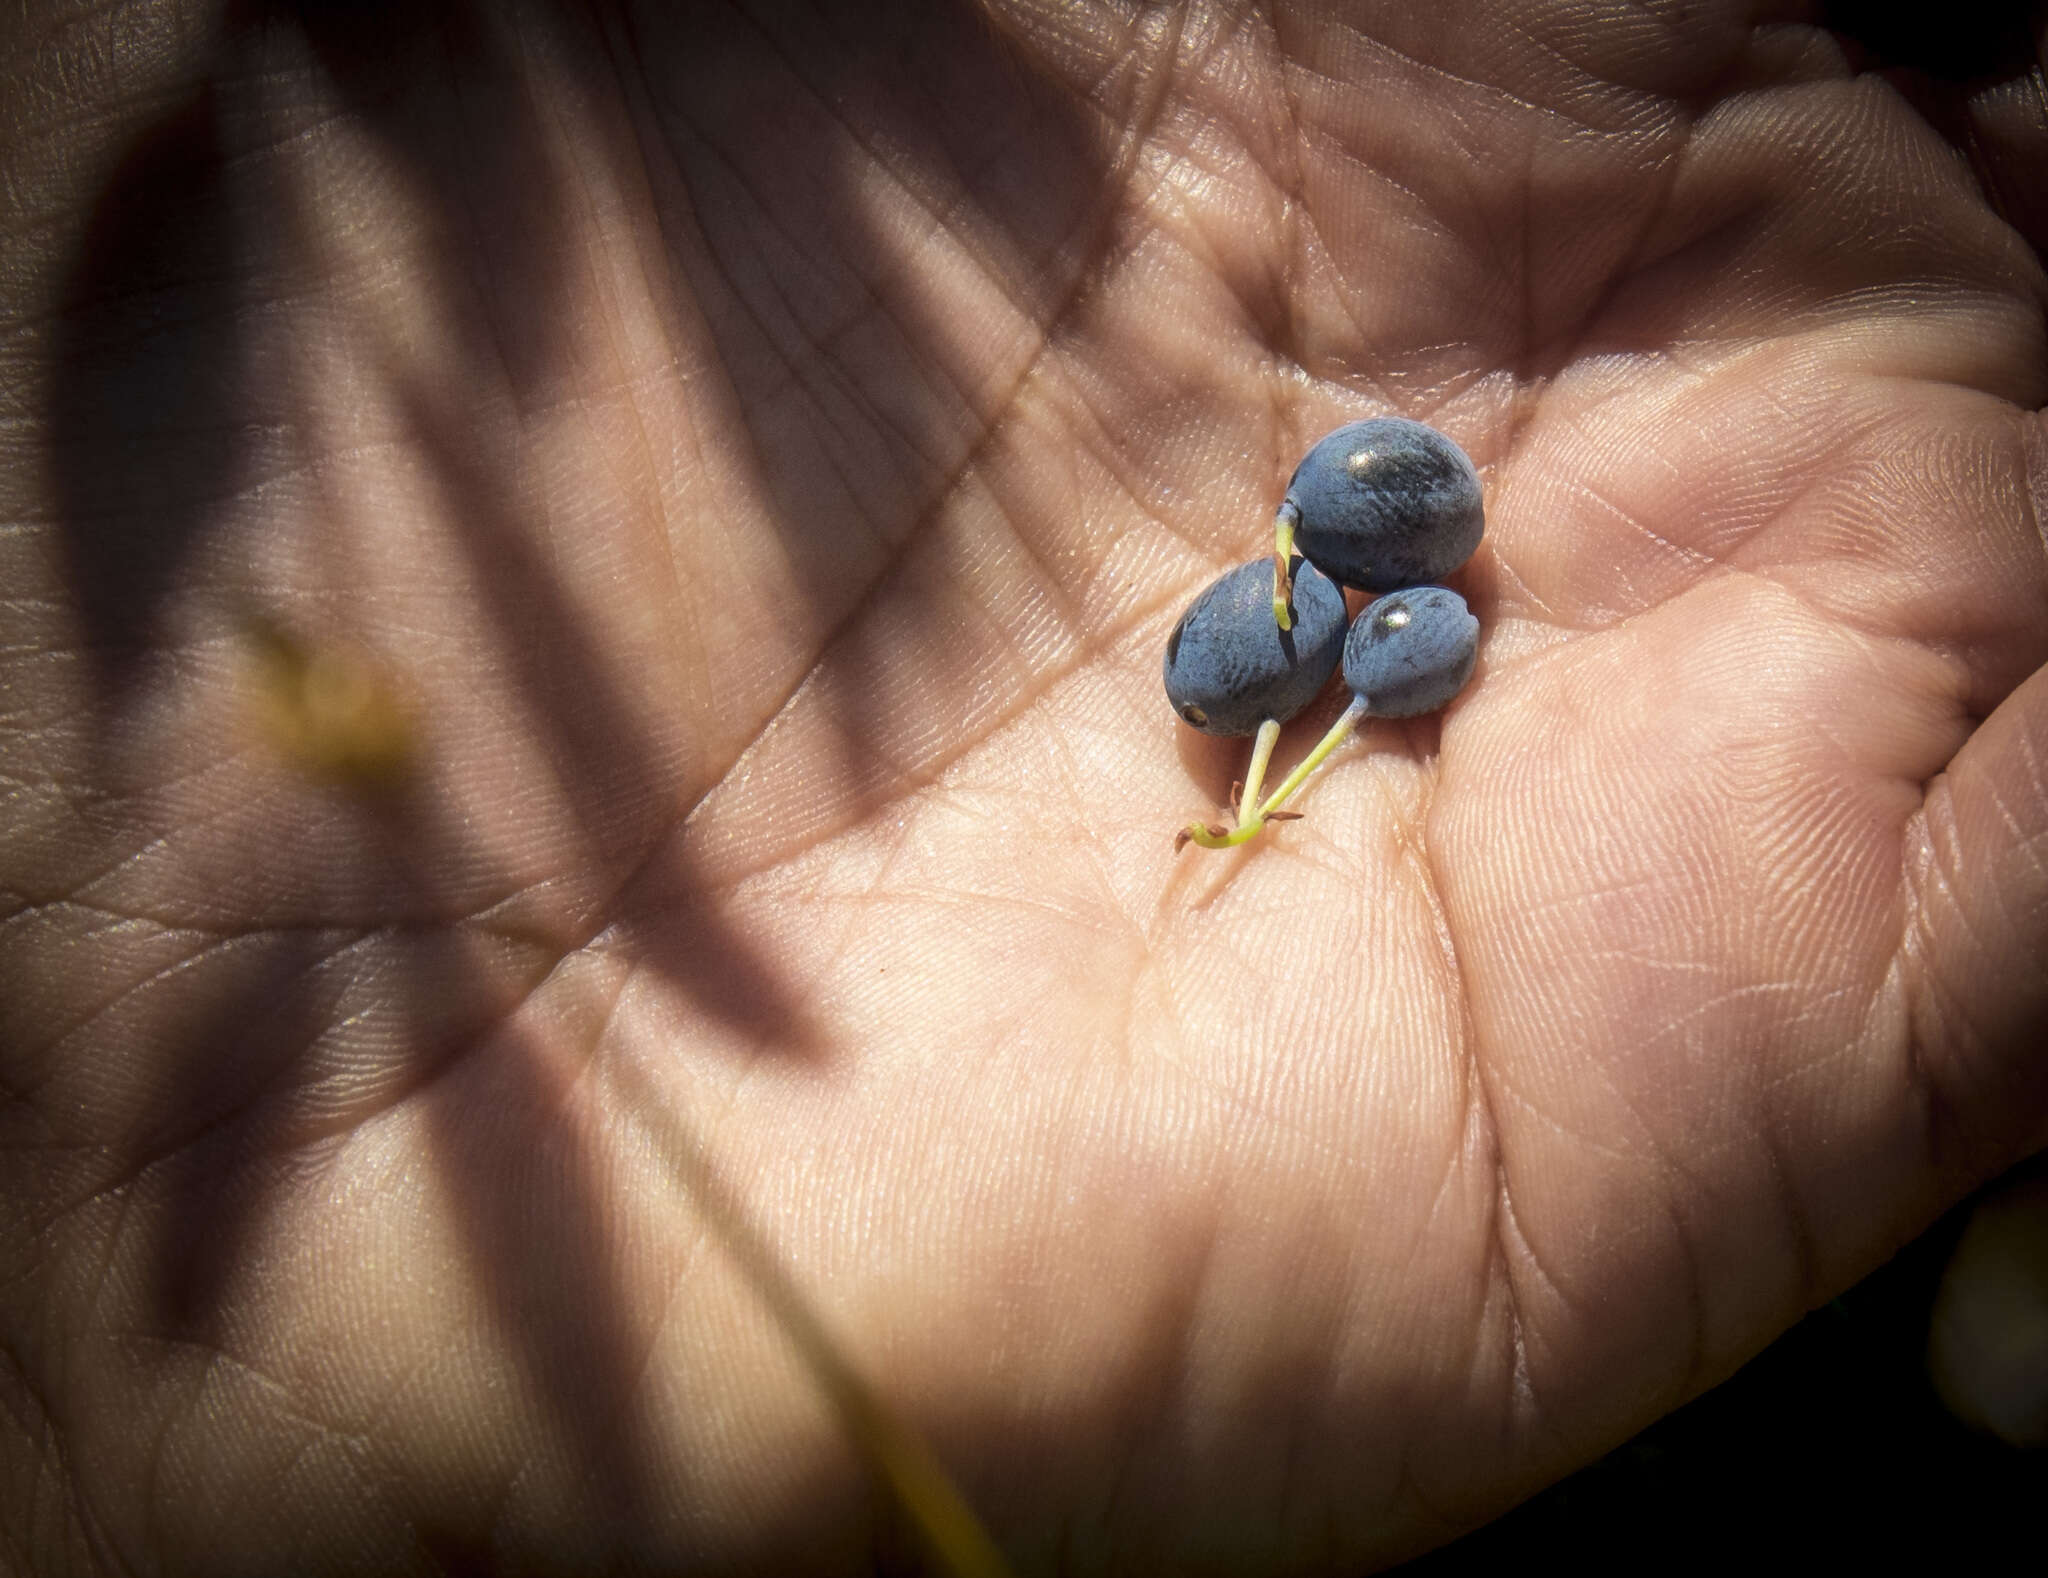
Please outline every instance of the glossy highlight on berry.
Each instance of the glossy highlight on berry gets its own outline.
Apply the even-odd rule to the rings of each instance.
[[[1403,418],[1385,417],[1350,423],[1321,438],[1297,466],[1275,518],[1275,622],[1287,625],[1291,601],[1287,565],[1296,553],[1341,584],[1375,592],[1439,581],[1461,567],[1477,548],[1484,529],[1483,493],[1477,471],[1461,447],[1434,428]]]
[[[1417,716],[1441,709],[1465,687],[1476,664],[1479,624],[1458,594],[1442,586],[1419,586],[1380,597],[1364,611],[1347,636],[1343,659],[1344,679],[1356,695],[1368,698],[1370,716],[1392,719]]]

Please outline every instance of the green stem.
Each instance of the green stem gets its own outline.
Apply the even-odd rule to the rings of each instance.
[[[1291,574],[1291,561],[1294,555],[1294,534],[1300,519],[1300,509],[1289,500],[1279,507],[1275,517],[1274,580],[1273,612],[1278,626],[1283,631],[1292,629],[1293,619],[1291,604],[1292,585]]]
[[[1266,823],[1301,787],[1318,766],[1353,732],[1357,725],[1369,715],[1366,697],[1356,695],[1315,747],[1264,802],[1255,802],[1280,728],[1272,719],[1262,723],[1241,799],[1238,826],[1227,830],[1218,824],[1192,823],[1182,830],[1176,845],[1190,841],[1209,849],[1225,849],[1242,845],[1257,835]]]
[[[1246,843],[1261,830],[1264,821],[1256,819],[1226,830],[1219,826],[1192,823],[1182,830],[1177,843],[1191,841],[1206,849],[1227,849]]]
[[[1350,704],[1334,723],[1323,738],[1267,800],[1258,806],[1253,814],[1254,822],[1261,822],[1284,804],[1302,785],[1310,775],[1348,736],[1367,715],[1366,697],[1355,695]]]
[[[1259,803],[1259,794],[1282,727],[1277,720],[1267,719],[1262,722],[1257,732],[1251,760],[1238,798],[1236,827],[1227,830],[1219,824],[1191,823],[1182,831],[1175,845],[1191,841],[1204,848],[1219,849],[1234,847],[1248,841],[1262,829],[1264,818]]]
[[[1269,763],[1281,731],[1278,720],[1268,719],[1261,723],[1255,739],[1254,748],[1238,804],[1238,816],[1240,823],[1249,809],[1255,816]]]

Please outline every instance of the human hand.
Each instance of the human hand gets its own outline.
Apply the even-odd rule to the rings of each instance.
[[[16,1565],[207,1570],[858,1570],[890,1536],[762,1278],[785,1278],[949,1466],[1021,1570],[1348,1570],[1447,1538],[1708,1385],[2044,1134],[2048,652],[2041,263],[1985,197],[2021,154],[1983,114],[1977,169],[1811,26],[1555,2],[1342,21],[1322,7],[1109,18],[1028,5],[830,20],[672,8],[44,7],[8,51],[5,878],[4,1497]],[[1305,819],[1228,855],[1170,852],[1242,763],[1176,724],[1158,691],[1159,646],[1188,594],[1260,541],[1293,459],[1339,421],[1394,409],[1450,431],[1487,475],[1489,536],[1460,582],[1487,626],[1477,679],[1443,719],[1369,727],[1300,799]]]

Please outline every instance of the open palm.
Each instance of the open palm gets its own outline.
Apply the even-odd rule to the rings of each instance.
[[[1031,1570],[1348,1570],[1447,1538],[1705,1387],[2044,1134],[2048,694],[2048,439],[2040,261],[1989,198],[2017,131],[1986,121],[1975,168],[1821,31],[1733,7],[1541,4],[1146,12],[1124,20],[1029,4],[793,17],[776,8],[420,9],[135,6],[36,98],[74,24],[46,7],[9,54],[5,664],[3,1503],[16,1562],[183,1570],[858,1569],[891,1536],[762,1279],[795,1287]],[[1157,679],[1164,633],[1199,584],[1257,553],[1293,460],[1338,422],[1394,411],[1450,431],[1487,478],[1488,539],[1459,581],[1487,629],[1475,682],[1442,718],[1369,726],[1301,797],[1304,819],[1230,853],[1172,852],[1176,827],[1215,810],[1243,756],[1176,723]],[[382,756],[321,746],[319,665],[388,702]],[[1337,708],[1334,695],[1285,737],[1283,765]]]

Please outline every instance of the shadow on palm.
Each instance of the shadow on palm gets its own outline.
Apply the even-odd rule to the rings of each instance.
[[[164,363],[93,316],[162,240],[128,208],[85,266],[78,345],[52,398],[74,599],[99,646],[107,759],[166,681],[126,631],[174,629],[202,572],[245,550],[306,639],[365,638],[418,681],[423,769],[398,796],[267,785],[247,819],[205,824],[145,904],[224,967],[141,1013],[173,1099],[123,1140],[115,1166],[156,1209],[162,1324],[212,1343],[295,1187],[272,1158],[331,1152],[340,1176],[365,1132],[428,1148],[491,1326],[575,1448],[591,1501],[629,1548],[682,1494],[729,1495],[690,1420],[734,1407],[787,1431],[820,1522],[845,1509],[794,1376],[756,1353],[729,1375],[685,1340],[759,1315],[616,1120],[621,1087],[672,1114],[713,1184],[783,1225],[774,1249],[1017,1528],[1084,1506],[1162,1543],[1311,1538],[1343,1486],[1342,1543],[1386,1550],[1472,1513],[1694,1390],[1876,1255],[1998,1146],[1945,1131],[1956,1090],[1921,1061],[1906,945],[1923,785],[2040,655],[2005,400],[2037,404],[2022,321],[2032,265],[1929,152],[1861,154],[1844,128],[1894,111],[1710,18],[1683,49],[1615,45],[1598,92],[1553,53],[1496,92],[1416,40],[1277,40],[1144,34],[1110,63],[1034,67],[1032,42],[914,18],[888,44],[808,53],[751,18],[711,35],[659,12],[556,34],[523,61],[464,9],[395,63],[353,13],[276,7],[262,48],[305,51],[435,224],[419,289],[372,296],[344,365],[389,404],[384,428],[323,395],[319,335],[285,336],[305,367],[285,377],[249,300],[216,302],[204,429],[283,430],[282,451],[173,448],[108,494],[106,413],[151,409]],[[1374,729],[1303,802],[1310,819],[1234,856],[1172,858],[1170,836],[1236,769],[1180,731],[1158,695],[1158,646],[1187,592],[1259,542],[1293,457],[1338,420],[1389,407],[1439,422],[1488,469],[1491,530],[1464,583],[1491,634],[1474,687],[1444,721]],[[291,249],[355,285],[368,258],[333,231],[319,168],[282,174]],[[210,124],[190,162],[204,257],[242,256],[247,209],[219,198]],[[295,839],[225,918],[183,882],[228,868],[250,827]],[[473,120],[428,102],[434,45],[493,109]],[[101,535],[145,495],[171,501],[143,559]],[[1743,76],[1812,85],[1713,106]],[[420,302],[442,352],[401,331]]]
[[[652,207],[697,238],[673,241],[678,280],[655,293],[697,355],[741,369],[716,396],[692,395],[696,436],[736,440],[707,472],[603,499],[596,528],[657,541],[663,524],[717,543],[709,559],[788,568],[773,588],[715,588],[742,621],[765,617],[787,643],[759,643],[734,716],[700,675],[636,673],[583,600],[606,583],[562,574],[574,547],[534,480],[537,418],[591,350],[573,331],[589,279],[564,266],[578,190],[524,104],[508,41],[472,9],[260,6],[237,18],[209,85],[138,139],[105,190],[65,291],[64,350],[50,394],[53,467],[68,584],[93,662],[91,777],[133,789],[111,852],[118,880],[57,908],[145,917],[173,979],[133,985],[132,1048],[99,1042],[169,1100],[104,1102],[82,1129],[75,1187],[135,1195],[152,1225],[145,1325],[210,1348],[221,1343],[294,1191],[279,1157],[331,1155],[382,1113],[415,1107],[501,1335],[590,1470],[608,1526],[629,1541],[687,1477],[649,1441],[633,1394],[640,1375],[603,1145],[562,1113],[590,1039],[524,1023],[520,1002],[598,934],[754,1055],[830,1061],[800,987],[727,920],[686,843],[663,837],[905,547],[976,434],[932,388],[919,408],[861,415],[867,435],[833,429],[877,384],[898,390],[915,344],[879,355],[860,340],[882,309],[846,298],[876,284],[819,251],[802,286],[837,268],[836,327],[799,295],[786,322],[762,322],[762,297],[793,282],[720,253],[765,217],[721,147],[676,119],[691,96],[729,78],[793,88],[772,36],[741,18],[711,47],[696,27],[677,104],[634,106],[673,131],[682,182]],[[186,828],[194,799],[163,758],[149,718],[188,699],[168,654],[198,631],[226,648],[277,646],[294,662],[336,647],[404,679],[420,724],[409,770],[295,787],[256,751],[249,803]],[[251,175],[227,140],[305,109],[247,85],[280,59],[312,72],[348,134],[434,222],[393,249],[428,267],[385,297],[415,295],[436,340],[406,344],[375,281],[342,353],[299,320],[263,316],[265,265],[350,277],[348,172],[286,160]],[[420,615],[376,606],[414,566],[391,540],[405,533],[439,540],[438,574],[469,594],[425,618],[473,617],[477,628],[422,650]],[[553,95],[616,94],[603,39],[568,28],[546,36]],[[387,480],[352,452],[383,444],[419,462],[420,487],[382,528],[366,483]],[[784,113],[785,157],[816,168],[829,198],[843,126]],[[858,686],[837,698],[848,775],[870,781],[879,762]],[[338,432],[361,413],[319,387],[321,362],[343,363],[384,408],[382,432]],[[505,754],[545,780],[537,795],[453,761],[486,745],[494,713]],[[845,81],[870,84],[899,65],[884,53],[841,60]],[[842,333],[856,344],[854,375],[805,359]],[[862,216],[843,196],[815,221],[828,232]],[[679,677],[684,717],[649,720]],[[1030,98],[1026,74],[983,68],[1004,90]],[[621,921],[613,899],[630,886],[644,908]],[[805,238],[783,235],[776,265],[786,270]],[[536,846],[507,859],[508,826]],[[715,1168],[684,1180],[718,1192]]]

